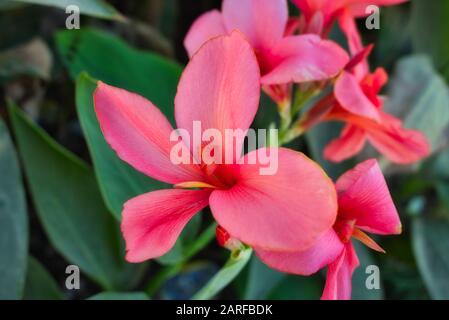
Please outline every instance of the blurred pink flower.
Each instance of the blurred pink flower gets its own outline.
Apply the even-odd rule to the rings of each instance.
[[[351,299],[351,281],[353,272],[359,263],[355,250],[351,242],[351,238],[355,238],[376,251],[384,252],[382,248],[363,231],[381,235],[401,234],[401,223],[384,178],[376,160],[367,160],[341,176],[336,183],[336,187],[338,194],[338,213],[336,222],[332,228],[312,246],[306,250],[295,253],[268,251],[255,248],[257,253],[261,260],[271,267],[284,272],[302,275],[311,275],[327,265],[328,267],[326,283],[322,299]]]
[[[335,221],[337,209],[336,192],[331,181],[317,164],[301,153],[286,149],[266,149],[267,152],[278,152],[278,170],[274,175],[264,176],[259,173],[260,163],[248,164],[244,160],[257,150],[244,155],[242,164],[236,160],[234,164],[219,165],[193,164],[174,164],[170,159],[170,153],[175,142],[170,140],[173,129],[168,120],[151,102],[140,96],[99,82],[94,98],[95,109],[104,137],[121,159],[152,178],[175,185],[175,189],[161,190],[147,193],[134,198],[125,203],[122,215],[122,230],[126,243],[128,261],[137,262],[161,256],[170,250],[184,227],[196,213],[209,205],[216,221],[233,237],[249,245],[274,250],[290,251],[309,247],[329,229]],[[181,78],[175,100],[175,117],[178,128],[192,132],[193,121],[201,121],[203,130],[214,128],[223,132],[226,128],[247,130],[251,124],[257,111],[260,94],[260,76],[259,67],[252,47],[238,31],[228,36],[217,37],[209,41],[192,57]],[[231,144],[224,148],[238,148],[238,144]],[[194,154],[192,148],[187,147],[190,155]]]
[[[287,0],[223,0],[221,11],[213,10],[202,15],[194,22],[185,39],[184,44],[191,57],[206,40],[218,35],[229,34],[232,30],[237,29],[245,35],[255,50],[259,63],[262,76],[261,81],[266,92],[278,103],[283,103],[289,99],[290,87],[286,84],[313,81],[325,80],[336,76],[342,69],[348,61],[348,54],[334,42],[327,40],[322,40],[318,35],[290,35],[296,25],[289,23]]]
[[[359,52],[363,47],[360,35],[355,22],[355,18],[365,17],[371,14],[366,10],[369,6],[374,5],[379,7],[384,6],[390,6],[406,2],[409,0],[292,0],[302,12],[305,21],[303,28],[305,32],[315,33],[324,36],[329,32],[334,22],[338,21],[341,28],[347,38],[350,50],[353,54]]]
[[[403,164],[409,164],[419,161],[430,154],[430,145],[422,132],[404,128],[401,120],[383,111],[383,100],[379,93],[388,80],[388,76],[383,68],[379,68],[370,74],[367,58],[373,46],[369,46],[361,51],[353,57],[344,70],[337,78],[335,82],[334,92],[324,98],[306,115],[301,124],[302,130],[306,130],[322,121],[342,121],[346,123],[340,136],[329,143],[324,150],[324,156],[328,161],[339,162],[345,160],[359,153],[368,141],[381,153],[394,163]]]
[[[404,128],[401,120],[383,111],[383,100],[378,94],[388,80],[388,76],[383,68],[378,68],[371,74],[367,68],[367,64],[362,61],[353,71],[345,70],[338,78],[335,84],[334,92],[336,104],[324,118],[324,120],[339,120],[347,123],[339,138],[333,140],[324,150],[324,157],[331,161],[338,162],[349,158],[360,152],[364,146],[366,141],[370,142],[376,149],[394,163],[403,164],[409,164],[419,161],[430,154],[430,146],[424,134],[419,131]]]

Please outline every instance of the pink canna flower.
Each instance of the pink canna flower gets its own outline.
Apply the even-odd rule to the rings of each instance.
[[[324,80],[334,77],[339,73],[348,61],[348,54],[334,42],[320,39],[317,35],[291,35],[296,25],[289,22],[287,0],[223,0],[221,12],[215,10],[205,13],[194,22],[185,39],[184,43],[189,55],[192,56],[205,41],[215,36],[227,34],[236,29],[244,33],[256,52],[262,76],[261,81],[266,92],[279,104],[288,103],[291,87],[289,83],[295,83]]]
[[[337,219],[333,227],[311,247],[306,250],[295,253],[287,252],[288,253],[260,250],[256,250],[259,257],[268,265],[283,272],[304,275],[311,275],[327,265],[328,267],[326,283],[322,299],[351,299],[351,288],[352,274],[359,264],[351,239],[357,239],[372,249],[381,252],[385,251],[364,232],[382,235],[392,235],[401,233],[401,223],[384,178],[376,160],[367,160],[341,176],[336,183],[336,187],[338,195],[338,212]]]
[[[325,159],[336,162],[344,160],[357,154],[364,146],[366,141],[370,142],[378,151],[386,156],[390,161],[400,164],[410,164],[418,161],[430,154],[430,147],[426,138],[421,132],[404,128],[400,119],[388,114],[383,111],[383,100],[378,94],[389,79],[384,69],[378,68],[372,73],[361,73],[344,71],[336,81],[334,92],[335,98],[337,102],[334,108],[325,116],[325,120],[339,120],[347,123],[339,138],[332,141],[324,150]]]
[[[285,149],[266,149],[253,151],[241,159],[249,158],[255,152],[278,152],[278,171],[273,175],[259,175],[260,163],[250,164],[246,161],[225,164],[207,164],[203,162],[176,165],[169,159],[173,145],[178,144],[170,139],[173,129],[170,123],[151,102],[136,94],[99,82],[94,98],[96,113],[105,138],[121,159],[148,176],[167,183],[175,185],[174,189],[162,190],[146,193],[130,200],[124,204],[121,228],[125,239],[127,252],[126,259],[132,263],[161,256],[170,250],[184,227],[195,214],[209,205],[216,221],[235,238],[249,245],[275,250],[291,250],[309,247],[333,225],[337,212],[336,194],[331,182],[318,165],[301,153]],[[181,78],[175,100],[175,117],[178,128],[193,133],[193,121],[201,121],[202,129],[214,128],[223,132],[227,129],[247,130],[252,122],[258,107],[260,92],[260,75],[258,63],[251,46],[238,31],[228,36],[217,37],[209,41],[192,57]],[[227,144],[224,148],[237,148],[238,144]],[[192,158],[195,150],[186,146]]]
[[[338,21],[342,30],[346,35],[351,52],[359,52],[363,47],[360,34],[356,26],[355,18],[364,17],[368,16],[371,12],[367,12],[367,8],[372,5],[379,6],[390,6],[406,2],[409,0],[292,0],[303,13],[303,27],[304,31],[318,34],[325,35],[329,32],[334,22]]]
[[[343,161],[359,153],[368,141],[381,153],[394,163],[403,164],[410,164],[418,161],[429,155],[430,147],[426,137],[419,131],[404,128],[400,119],[388,114],[383,111],[383,99],[378,94],[388,80],[388,76],[384,69],[379,68],[370,74],[366,58],[372,47],[368,47],[354,57],[342,73],[337,78],[333,94],[323,99],[308,115],[302,124],[304,130],[322,121],[342,121],[346,123],[339,138],[334,139],[324,150],[324,156],[327,160],[335,162]]]

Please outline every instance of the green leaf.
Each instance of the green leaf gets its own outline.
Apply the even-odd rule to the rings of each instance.
[[[380,289],[368,289],[366,285],[366,281],[371,273],[367,273],[367,266],[379,266],[379,264],[373,259],[372,255],[372,251],[359,242],[357,241],[353,241],[353,244],[360,262],[359,266],[354,272],[352,280],[352,299],[357,300],[380,300],[384,299],[384,287],[381,280],[382,278],[382,270],[380,267]]]
[[[126,19],[112,6],[106,2],[102,0],[14,0],[18,2],[48,6],[60,8],[66,10],[67,6],[74,5],[79,8],[81,14],[84,14],[96,17],[105,19],[118,20],[122,20]]]
[[[449,43],[447,40],[449,36],[449,2],[446,0],[413,0],[412,5],[411,24],[413,45],[416,51],[420,53],[425,53],[431,56],[435,65],[445,76],[449,81]]]
[[[248,262],[251,256],[252,252],[252,248],[246,248],[232,253],[230,257],[226,263],[220,271],[198,292],[191,299],[198,300],[204,300],[211,299],[236,278]]]
[[[428,216],[422,216],[413,221],[412,230],[412,243],[419,270],[430,294],[433,299],[445,300],[449,299],[449,223],[447,219],[435,218]]]
[[[33,257],[29,256],[28,259],[28,264],[26,278],[26,282],[23,299],[28,300],[61,300],[65,298],[57,283],[46,269]]]
[[[249,272],[246,287],[245,295],[245,299],[251,300],[258,299],[266,299],[268,294],[284,279],[287,275],[270,268],[260,261],[256,255],[253,255],[249,267]]]
[[[98,294],[97,294],[87,299],[89,300],[149,300],[149,297],[143,292],[103,292]]]
[[[94,78],[115,86],[140,94],[154,103],[167,117],[173,124],[174,106],[174,99],[179,79],[182,69],[178,64],[154,54],[134,49],[118,38],[108,33],[93,29],[85,28],[79,30],[65,30],[56,34],[56,46],[73,79],[76,79],[81,72],[85,71]],[[122,64],[126,62],[126,67]]]
[[[0,299],[19,299],[22,295],[25,279],[28,245],[28,231],[26,202],[18,163],[15,151],[6,127],[0,117]]]
[[[131,275],[138,274],[137,267],[126,263],[124,259],[124,252],[118,225],[103,203],[101,196],[92,171],[85,163],[51,139],[43,130],[32,123],[18,107],[10,106],[9,111],[32,196],[40,220],[53,246],[72,263],[79,266],[86,274],[106,289],[110,290],[123,288],[129,285]]]
[[[414,55],[402,59],[398,62],[394,76],[389,87],[389,97],[387,100],[385,108],[390,112],[403,119],[405,127],[416,129],[422,131],[426,136],[431,144],[434,151],[448,141],[442,141],[443,134],[449,123],[449,90],[444,80],[434,69],[431,62],[426,56],[418,55]]]

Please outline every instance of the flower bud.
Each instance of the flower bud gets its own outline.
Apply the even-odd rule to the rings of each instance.
[[[244,248],[244,245],[237,239],[231,236],[224,228],[219,225],[218,225],[216,229],[216,235],[217,241],[219,245],[233,252],[237,250],[240,250]]]

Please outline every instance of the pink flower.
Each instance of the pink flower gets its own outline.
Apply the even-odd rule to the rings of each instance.
[[[360,51],[363,47],[360,35],[355,22],[355,18],[368,16],[371,12],[367,12],[367,8],[372,5],[379,6],[388,6],[403,3],[409,0],[291,0],[296,4],[303,14],[305,22],[304,28],[306,32],[311,32],[324,35],[329,32],[334,22],[338,21],[342,30],[346,35],[351,52],[354,53]]]
[[[324,150],[324,156],[328,161],[339,162],[345,160],[359,153],[368,141],[381,153],[394,163],[403,164],[410,164],[418,161],[429,155],[430,147],[426,137],[419,131],[404,128],[400,119],[388,114],[383,111],[383,100],[379,93],[388,80],[388,76],[384,69],[380,68],[376,69],[374,73],[370,73],[366,59],[372,47],[366,48],[354,56],[345,69],[337,78],[333,94],[326,97],[311,110],[301,124],[302,130],[306,130],[322,121],[342,121],[346,124],[340,136],[329,143]]]
[[[355,68],[354,72],[344,71],[338,78],[336,82],[334,92],[336,104],[324,118],[324,120],[338,120],[348,123],[343,130],[340,137],[332,141],[324,150],[324,157],[331,161],[338,162],[354,156],[361,151],[368,140],[378,151],[386,156],[390,161],[400,164],[410,164],[418,161],[429,155],[430,147],[426,137],[419,131],[404,128],[400,119],[388,114],[383,111],[383,100],[378,94],[389,78],[383,68],[376,69],[373,73],[363,73],[363,65]]]
[[[317,35],[303,35],[299,36],[289,35],[292,29],[288,21],[288,8],[286,0],[224,0],[222,4],[222,11],[213,10],[202,15],[194,23],[186,36],[184,44],[191,57],[205,41],[217,35],[227,34],[236,29],[240,30],[247,38],[255,50],[259,63],[262,75],[261,81],[267,93],[280,104],[289,99],[290,87],[286,84],[329,79],[337,75],[342,69],[349,59],[347,53],[334,42],[320,39]]]
[[[380,168],[375,160],[367,160],[341,176],[336,183],[339,209],[336,222],[331,230],[318,240],[315,245],[304,251],[293,253],[286,253],[261,250],[256,250],[259,257],[268,265],[283,272],[305,275],[313,274],[323,267],[328,266],[326,285],[321,299],[351,299],[351,281],[353,272],[360,263],[350,239],[355,238],[376,251],[384,252],[382,248],[371,239],[365,232],[383,235],[401,234],[401,223]]]
[[[170,140],[173,128],[163,114],[149,101],[138,95],[99,82],[94,98],[96,113],[105,138],[121,159],[152,178],[175,185],[175,189],[161,190],[147,193],[132,199],[125,203],[122,215],[122,230],[126,243],[128,261],[137,262],[161,256],[171,249],[186,223],[199,211],[209,205],[216,221],[235,238],[249,245],[267,249],[288,251],[309,247],[333,225],[337,212],[336,194],[331,182],[320,167],[301,153],[285,149],[266,149],[253,151],[242,158],[242,163],[220,164],[174,164],[170,159],[171,148],[178,143]],[[226,129],[236,129],[247,130],[252,123],[258,107],[260,92],[260,76],[259,67],[252,48],[239,32],[234,32],[229,36],[221,36],[208,41],[193,57],[182,75],[175,100],[175,119],[178,127],[192,134],[194,121],[201,121],[203,130],[214,128],[222,132]],[[262,163],[250,164],[245,159],[250,158],[255,152],[278,152],[278,170],[274,175],[266,176],[258,174]],[[195,150],[191,147],[187,150],[192,158]],[[235,143],[224,147],[237,149]]]

